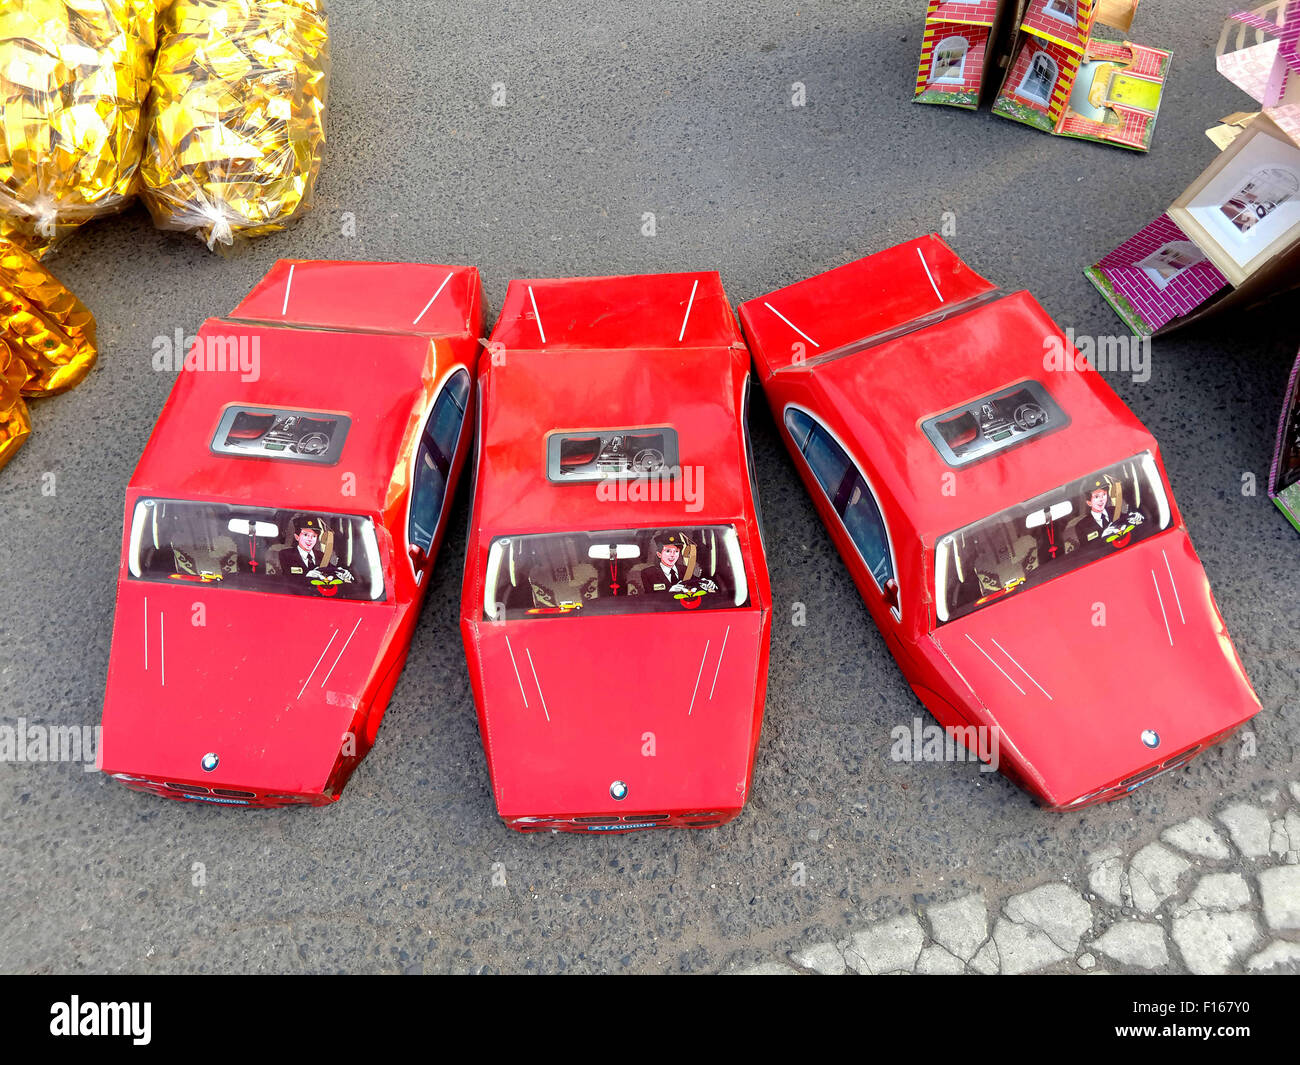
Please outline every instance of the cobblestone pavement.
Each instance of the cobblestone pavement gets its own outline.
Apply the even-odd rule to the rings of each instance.
[[[813,942],[790,951],[786,957],[739,969],[739,975],[816,974],[828,975],[1090,973],[1300,973],[1300,783],[1265,790],[1256,801],[1230,801],[1216,810],[1212,820],[1194,816],[1173,824],[1130,852],[1111,847],[1084,855],[1079,865],[1056,880],[999,899],[972,892],[874,923],[844,940]]]

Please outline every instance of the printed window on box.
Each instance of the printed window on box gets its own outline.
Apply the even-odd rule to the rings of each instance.
[[[879,505],[863,475],[836,440],[806,412],[792,407],[785,411],[785,423],[794,441],[849,535],[876,584],[883,590],[887,582],[895,577],[891,545]]]
[[[1247,180],[1220,208],[1223,214],[1234,227],[1244,235],[1251,232],[1259,222],[1266,218],[1300,191],[1300,179],[1294,171],[1284,167],[1265,167],[1254,171]]]
[[[1205,255],[1197,245],[1189,241],[1174,241],[1165,244],[1135,264],[1154,284],[1163,289],[1176,277],[1185,270],[1205,260]]]
[[[618,477],[667,476],[679,468],[678,435],[672,427],[661,426],[645,428],[597,429],[554,432],[547,437],[547,477],[553,483],[582,483]]]
[[[1041,104],[1048,104],[1059,73],[1058,64],[1045,52],[1039,51],[1034,54],[1027,70],[1017,90],[1017,94]]]
[[[385,596],[382,562],[372,519],[368,517],[289,509],[151,498],[138,501],[133,512],[127,566],[132,579],[166,583],[193,583],[210,587],[349,600],[382,600]]]
[[[738,536],[733,525],[539,534],[497,537],[490,544],[484,583],[484,614],[487,621],[518,620],[659,612],[663,613],[744,606],[748,601],[747,579]]]
[[[350,419],[344,415],[278,408],[235,406],[224,410],[210,446],[214,454],[327,464],[334,464],[339,460],[350,425]]]
[[[940,623],[954,620],[1111,555],[1170,527],[1171,512],[1162,478],[1151,453],[1146,452],[1067,483],[940,538],[935,551],[936,612]]]
[[[1077,5],[1076,0],[1047,0],[1044,10],[1050,17],[1073,25],[1077,25]]]
[[[468,372],[462,369],[455,372],[446,382],[435,401],[422,433],[416,457],[412,489],[408,535],[410,544],[428,552],[431,547],[443,509],[450,467],[456,453],[464,420],[470,381]]]
[[[940,41],[935,48],[933,54],[931,81],[945,83],[962,83],[964,79],[964,69],[969,45],[967,40],[960,36],[951,36]]]

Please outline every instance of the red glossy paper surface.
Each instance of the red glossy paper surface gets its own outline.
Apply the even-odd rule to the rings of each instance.
[[[1078,362],[1074,348],[1029,293],[1013,292],[936,321],[954,292],[973,299],[993,290],[965,268],[938,238],[928,236],[740,305],[739,314],[782,438],[861,595],[914,690],[945,726],[997,726],[1002,767],[1048,806],[1064,805],[1103,788],[1105,799],[1125,794],[1123,781],[1158,767],[1193,745],[1213,742],[1258,712],[1259,704],[1222,621],[1172,495],[1155,440],[1098,373]],[[1011,594],[958,620],[940,625],[934,603],[934,548],[939,537],[1146,450],[1153,454],[1169,499],[1169,528],[1062,576]],[[851,455],[878,499],[896,562],[900,609],[892,611],[785,426],[783,414],[792,405],[811,413]],[[920,428],[923,421],[1027,379],[1040,382],[1070,419],[1063,427],[959,469],[949,467]],[[839,357],[790,359],[791,330],[772,313],[775,307],[796,323],[817,321],[818,334],[851,351]],[[1047,358],[1059,348],[1075,369],[1061,369]],[[913,265],[925,257],[940,291]],[[1145,729],[1160,734],[1154,750],[1140,742]],[[884,333],[876,344],[854,343]]]
[[[762,720],[770,627],[770,589],[745,458],[743,410],[749,361],[716,273],[513,282],[479,370],[482,403],[475,492],[462,605],[462,630],[497,807],[513,828],[518,817],[550,817],[547,827],[587,831],[574,817],[671,816],[660,824],[690,824],[678,815],[711,813],[710,824],[733,817],[746,800]],[[493,537],[550,531],[685,528],[722,524],[736,527],[749,588],[748,605],[740,608],[494,622],[485,620],[483,578]],[[596,484],[554,484],[547,480],[545,438],[553,431],[669,426],[677,431],[681,465],[700,470],[698,500],[619,501],[599,498]],[[610,797],[615,780],[629,787],[624,800]]]

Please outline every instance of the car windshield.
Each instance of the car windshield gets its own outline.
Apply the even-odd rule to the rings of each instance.
[[[1153,456],[1147,452],[1073,481],[941,538],[935,548],[937,620],[947,622],[1112,554],[1167,528],[1171,519],[1167,495]]]
[[[709,609],[744,606],[749,598],[738,536],[733,526],[577,532],[500,537],[491,542],[486,573],[484,612],[488,621]]]
[[[206,503],[152,498],[138,501],[132,519],[128,566],[132,579],[162,582],[182,582],[273,593],[356,600],[382,600],[385,596],[382,564],[371,518],[291,509],[258,508],[235,504]]]

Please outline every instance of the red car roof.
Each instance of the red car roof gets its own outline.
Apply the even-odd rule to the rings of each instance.
[[[168,498],[226,500],[338,512],[382,510],[392,493],[391,482],[436,385],[455,360],[450,346],[436,337],[468,337],[479,312],[478,276],[474,268],[371,263],[279,262],[235,312],[268,322],[209,319],[198,333],[202,369],[181,372],[131,480],[130,489]],[[338,462],[323,464],[215,453],[211,447],[218,423],[228,407],[244,405],[346,415],[351,420]],[[422,295],[423,303],[411,311],[408,303]],[[362,330],[341,331],[355,319]]]
[[[1024,291],[1004,295],[964,265],[941,239],[931,236],[893,248],[740,305],[740,316],[765,383],[775,374],[810,374],[811,388],[821,398],[813,412],[863,464],[866,456],[876,487],[896,497],[918,534],[927,541],[1144,450],[1156,451],[1156,441],[1093,369],[1046,370],[1050,339],[1073,359],[1074,347],[1031,295]],[[921,429],[921,422],[1026,379],[1040,382],[1069,418],[1069,424],[959,469],[948,465]],[[803,361],[790,359],[791,346],[803,342]],[[803,329],[821,345],[815,349],[796,332]]]
[[[750,361],[716,271],[646,276],[512,282],[489,344],[490,356],[480,359],[482,463],[493,471],[479,483],[476,520],[488,535],[571,529],[593,530],[734,521],[744,517],[747,476],[741,424],[743,385]],[[689,499],[618,504],[599,498],[594,484],[556,485],[547,480],[546,437],[554,431],[630,429],[670,425],[678,432],[681,465],[703,471],[698,510]]]

